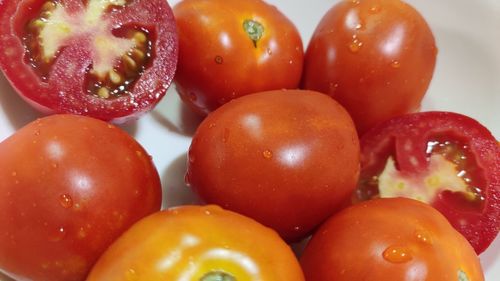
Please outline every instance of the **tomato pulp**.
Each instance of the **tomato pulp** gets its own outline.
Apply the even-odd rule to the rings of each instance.
[[[361,174],[356,197],[362,200],[378,197],[395,197],[400,196],[412,198],[431,204],[444,214],[455,228],[466,237],[473,246],[477,253],[483,252],[495,238],[500,228],[500,148],[496,140],[486,128],[471,118],[451,112],[423,112],[393,118],[381,124],[365,134],[361,140]]]
[[[167,1],[155,0],[44,0],[24,1],[0,1],[0,66],[10,83],[23,98],[36,108],[46,113],[69,113],[85,115],[108,121],[124,122],[152,109],[164,95],[173,78],[177,60],[177,35],[173,15]]]

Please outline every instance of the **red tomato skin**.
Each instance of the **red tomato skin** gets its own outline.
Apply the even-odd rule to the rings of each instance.
[[[45,114],[66,113],[90,116],[99,119],[119,124],[135,120],[155,107],[165,94],[173,78],[176,67],[178,54],[178,39],[172,10],[166,1],[150,0],[141,0],[133,1],[133,5],[127,7],[127,12],[105,15],[104,19],[111,21],[110,28],[115,29],[124,26],[136,26],[145,27],[150,30],[154,39],[154,58],[133,87],[129,94],[125,94],[116,98],[102,99],[89,94],[84,89],[84,85],[88,68],[92,63],[90,46],[91,38],[81,36],[70,40],[65,48],[61,50],[51,70],[49,80],[45,82],[34,72],[25,53],[25,47],[22,40],[24,29],[27,23],[46,1],[42,0],[25,1],[14,0],[0,2],[0,51],[0,68],[11,85],[22,98],[34,108]],[[81,1],[71,0],[62,0],[67,10],[76,13],[81,13],[86,6]]]
[[[137,220],[160,209],[161,203],[161,188],[159,176],[148,154],[136,141],[119,128],[88,117],[68,115],[54,115],[30,123],[5,140],[0,145],[0,225],[0,269],[18,280],[57,281],[84,280],[90,268],[104,250],[125,230]]]
[[[428,205],[415,200],[403,198],[383,198],[363,202],[345,209],[328,219],[317,231],[307,245],[300,260],[307,281],[317,281],[332,280],[341,281],[364,280],[382,281],[391,280],[432,281],[446,281],[467,280],[458,278],[458,270],[462,270],[470,280],[482,281],[484,277],[479,259],[470,245],[448,222],[438,211]],[[395,254],[390,253],[394,248]]]
[[[426,92],[434,72],[437,50],[432,32],[425,20],[416,10],[404,2],[397,0],[375,0],[371,1],[341,1],[328,11],[317,26],[306,50],[302,83],[304,88],[321,92],[329,95],[343,105],[351,115],[360,135],[378,123],[398,115],[419,110],[421,101]]]
[[[299,32],[291,21],[275,7],[260,0],[238,0],[234,1],[216,0],[183,0],[173,8],[179,33],[179,58],[178,67],[175,77],[176,88],[182,100],[196,112],[205,115],[232,99],[248,94],[262,91],[284,89],[295,89],[299,87],[303,65],[303,45]],[[264,31],[262,36],[255,45],[243,28],[244,20],[255,20],[263,25]]]
[[[317,92],[297,90],[256,93],[233,100],[210,114],[197,129],[188,153],[188,164],[186,181],[203,200],[246,215],[275,230],[287,241],[297,241],[307,235],[318,225],[330,215],[344,206],[357,182],[359,169],[359,148],[358,138],[352,121],[344,108],[327,96]]]
[[[491,132],[476,120],[458,113],[434,111],[409,114],[393,118],[374,127],[361,138],[361,178],[378,174],[383,167],[388,156],[393,155],[399,169],[416,176],[428,166],[428,157],[426,153],[427,143],[433,136],[444,135],[453,140],[461,140],[466,143],[474,155],[476,164],[483,180],[481,188],[484,200],[481,212],[470,212],[449,205],[441,195],[431,204],[444,214],[450,222],[472,245],[478,254],[482,253],[494,240],[500,229],[500,147]],[[467,223],[460,223],[461,219],[465,219]],[[409,144],[412,149],[407,149]]]

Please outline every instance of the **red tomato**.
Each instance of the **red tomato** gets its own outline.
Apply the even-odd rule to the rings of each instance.
[[[0,269],[18,280],[57,281],[72,281],[83,280],[96,260],[119,235],[137,220],[160,209],[161,201],[161,189],[159,176],[148,154],[137,142],[122,130],[106,123],[87,117],[68,115],[55,115],[30,123],[0,144]]]
[[[484,278],[479,259],[470,245],[447,221],[443,216],[432,207],[414,200],[402,198],[369,200],[348,208],[335,215],[319,228],[306,247],[300,261],[307,281],[323,281],[327,280],[344,281],[362,280],[381,281],[393,280],[424,281],[482,281]]]
[[[12,0],[0,2],[0,67],[12,85],[23,98],[36,108],[47,113],[70,113],[87,115],[104,120],[123,122],[152,109],[164,95],[173,77],[177,59],[177,37],[173,15],[166,0],[123,0],[113,1],[91,0],[34,0],[30,1]]]
[[[303,281],[304,278],[298,262],[290,248],[275,232],[242,215],[224,210],[216,206],[184,206],[154,214],[140,221],[121,236],[105,253],[99,260],[86,281],[132,280],[137,281],[158,281],[169,280],[188,281],[192,280],[207,281],[253,281],[274,280]]]
[[[315,30],[306,52],[303,81],[303,86],[307,89],[315,90],[328,94],[344,106],[351,115],[360,134],[380,122],[394,116],[418,110],[422,99],[427,89],[433,74],[437,51],[433,35],[427,23],[417,11],[403,1],[395,0],[354,0],[340,2],[327,12]]]
[[[267,226],[274,228],[286,241],[297,241],[308,234],[325,219],[342,207],[349,198],[356,185],[359,169],[359,143],[353,122],[343,107],[325,95],[310,91],[291,90],[287,91],[272,91],[253,94],[236,99],[213,112],[200,124],[189,149],[186,181],[205,201],[216,204],[251,217]]]
[[[176,86],[182,100],[199,113],[206,114],[232,99],[255,92],[280,89],[294,89],[299,86],[303,64],[303,46],[300,35],[292,22],[275,7],[260,0],[185,0],[173,7],[179,34],[179,62],[175,78]]]
[[[459,114],[447,112],[425,112],[393,118],[370,131],[361,139],[361,175],[357,195],[362,200],[374,197],[388,197],[403,196],[430,203],[445,215],[453,226],[468,239],[478,254],[484,251],[496,237],[500,228],[500,148],[491,133],[475,120]]]

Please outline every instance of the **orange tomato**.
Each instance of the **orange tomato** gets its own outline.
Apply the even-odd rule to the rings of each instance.
[[[167,280],[188,281],[195,280],[204,281],[227,280],[250,281],[275,280],[300,281],[304,280],[299,264],[289,246],[273,231],[248,218],[213,205],[211,206],[184,206],[156,213],[138,222],[114,243],[99,260],[88,277],[87,281],[131,280],[135,281],[148,280],[146,281]]]

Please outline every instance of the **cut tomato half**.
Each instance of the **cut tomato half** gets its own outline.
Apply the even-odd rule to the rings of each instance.
[[[0,1],[0,67],[11,84],[23,98],[36,108],[46,113],[69,113],[85,115],[118,123],[135,118],[153,108],[165,94],[173,78],[177,61],[177,35],[173,14],[166,0],[14,0],[12,1]]]
[[[445,215],[453,226],[466,237],[478,254],[484,251],[491,243],[499,232],[500,222],[500,148],[494,136],[482,125],[469,117],[449,112],[423,112],[396,117],[376,127],[364,135],[361,140],[361,174],[354,200],[365,200],[377,197],[406,197],[429,203]]]

